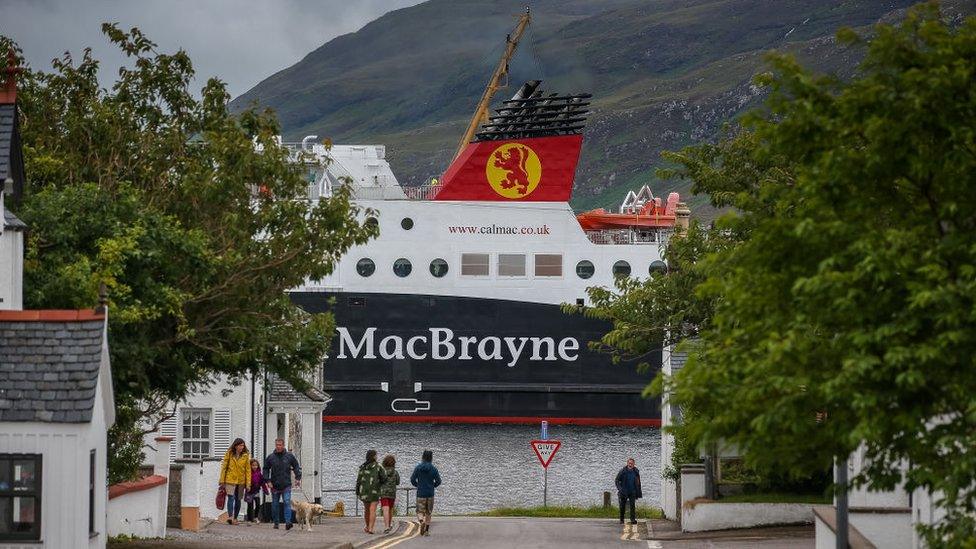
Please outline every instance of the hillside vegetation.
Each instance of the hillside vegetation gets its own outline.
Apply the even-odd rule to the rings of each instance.
[[[395,173],[403,184],[418,184],[446,169],[458,139],[503,48],[504,38],[528,2],[534,19],[511,65],[511,85],[496,96],[496,102],[512,94],[522,80],[541,78],[547,91],[592,92],[594,97],[574,194],[574,207],[616,206],[627,190],[648,181],[657,195],[673,190],[688,194],[680,183],[656,181],[652,172],[661,165],[660,152],[716,136],[725,122],[760,102],[763,91],[752,84],[753,75],[765,70],[764,53],[773,49],[791,51],[804,63],[820,71],[849,75],[862,53],[835,44],[834,33],[843,26],[865,28],[881,20],[897,20],[915,0],[519,0],[434,0],[388,13],[355,32],[331,40],[294,65],[276,73],[235,100],[236,109],[255,102],[276,109],[287,138],[298,139],[311,133],[338,142],[384,143]],[[947,0],[942,7],[949,18],[976,11],[976,0]],[[687,197],[696,213],[710,215],[695,197]]]

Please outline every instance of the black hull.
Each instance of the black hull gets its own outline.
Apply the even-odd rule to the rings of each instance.
[[[325,389],[333,398],[325,412],[327,421],[453,422],[468,423],[529,423],[544,419],[554,423],[605,425],[660,425],[660,400],[642,397],[642,391],[661,367],[660,348],[641,359],[652,366],[647,372],[637,373],[636,362],[613,364],[609,355],[588,350],[587,342],[598,340],[610,327],[604,322],[562,312],[559,306],[492,299],[396,294],[292,292],[292,300],[308,312],[332,311],[342,332],[334,339],[324,373]],[[461,338],[474,338],[463,351]],[[383,341],[388,358],[380,356]],[[483,343],[482,353],[477,353],[479,343]]]

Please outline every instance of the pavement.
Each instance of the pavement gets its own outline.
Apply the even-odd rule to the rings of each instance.
[[[578,549],[595,547],[629,549],[743,549],[748,548],[775,549],[814,548],[814,530],[812,525],[762,528],[695,533],[682,533],[673,522],[661,520],[641,520],[637,525],[621,524],[615,519],[435,516],[429,537],[419,537],[419,525],[415,519],[404,517],[396,519],[396,527],[389,535],[370,535],[362,532],[362,517],[351,517],[327,519],[308,532],[295,527],[290,531],[272,529],[270,524],[232,526],[222,523],[212,523],[199,532],[169,530],[166,540],[143,540],[109,543],[111,549],[194,549],[217,548],[251,549],[286,547],[290,549],[379,549],[496,548],[541,548]]]
[[[387,535],[378,534],[372,535],[363,533],[363,517],[324,518],[321,524],[312,524],[312,531],[302,531],[297,524],[290,530],[281,529],[275,530],[270,523],[249,525],[244,523],[234,526],[219,522],[213,522],[197,532],[174,529],[167,529],[167,539],[141,540],[109,543],[108,548],[115,549],[204,549],[212,548],[261,549],[285,547],[292,549],[359,549],[393,537],[399,532],[405,531],[410,524],[401,518],[395,518],[394,531]],[[382,532],[382,518],[378,517],[377,532]]]

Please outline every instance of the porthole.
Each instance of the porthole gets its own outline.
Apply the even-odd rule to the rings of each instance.
[[[430,266],[430,271],[431,275],[437,278],[444,277],[447,273],[449,269],[448,264],[444,259],[438,258],[431,261]]]
[[[585,260],[581,260],[576,266],[576,273],[579,278],[584,279],[588,279],[592,277],[595,272],[595,268],[592,262]]]
[[[375,263],[371,259],[367,258],[363,258],[358,261],[356,265],[356,269],[359,275],[363,277],[368,277],[372,275],[375,271]]]
[[[413,228],[414,224],[413,220],[408,217],[406,217],[401,220],[401,227],[405,230],[409,230]]]
[[[631,272],[631,266],[627,261],[621,260],[614,263],[612,270],[614,277],[625,277],[630,276]]]
[[[364,225],[368,227],[377,227],[378,229],[378,222],[377,218],[373,217],[368,217],[365,221]]]
[[[403,258],[399,258],[394,262],[393,266],[393,270],[395,274],[399,277],[403,278],[409,276],[412,270],[412,265],[408,259]]]
[[[666,264],[662,261],[656,260],[650,263],[649,270],[649,274],[652,275],[665,272],[667,268]]]

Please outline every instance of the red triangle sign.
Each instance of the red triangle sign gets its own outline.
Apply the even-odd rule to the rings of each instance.
[[[531,445],[535,453],[543,467],[547,468],[561,445],[561,441],[555,440],[532,440]]]

